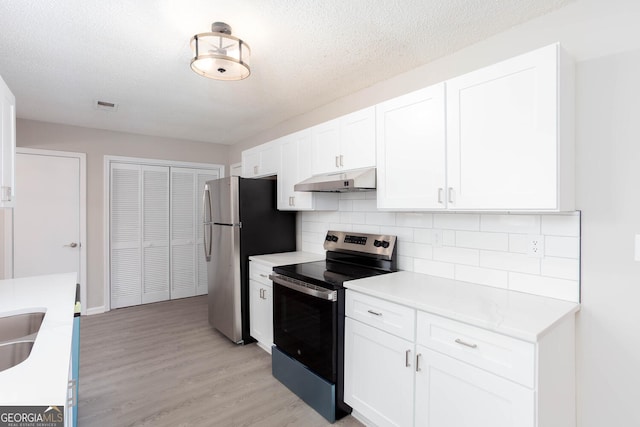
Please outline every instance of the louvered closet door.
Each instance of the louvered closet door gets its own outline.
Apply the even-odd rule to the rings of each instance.
[[[110,177],[110,265],[111,307],[116,308],[140,304],[142,300],[141,273],[141,171],[140,165],[116,164],[111,164]]]
[[[210,180],[218,179],[219,175],[217,172],[196,170],[197,181],[196,196],[196,219],[195,217],[197,231],[196,234],[196,260],[197,264],[196,279],[196,295],[208,294],[207,273],[207,263],[204,254],[204,245],[203,236],[204,234],[202,217],[203,209],[203,199],[202,197],[205,183]]]
[[[196,211],[195,198],[196,176],[192,169],[171,168],[171,299],[193,296],[196,294]]]
[[[142,166],[143,183],[142,238],[142,303],[149,303],[170,299],[169,273],[169,167],[153,166]]]

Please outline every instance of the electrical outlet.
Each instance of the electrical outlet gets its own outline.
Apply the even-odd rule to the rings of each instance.
[[[443,241],[444,237],[443,234],[443,230],[439,229],[433,229],[432,232],[432,246],[435,247],[442,247],[443,245]]]
[[[531,257],[542,258],[544,255],[544,236],[538,235],[528,235],[528,255]]]

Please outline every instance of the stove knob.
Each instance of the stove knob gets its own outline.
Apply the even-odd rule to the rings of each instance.
[[[374,247],[380,247],[382,244],[383,243],[379,240],[374,240]]]
[[[334,235],[333,236],[332,234],[331,239],[333,242],[337,242],[338,241],[338,237]]]
[[[383,241],[382,243],[382,247],[384,248],[388,248],[390,244],[388,241]]]
[[[329,234],[327,235],[325,240],[328,241],[332,241],[332,237],[335,237]]]

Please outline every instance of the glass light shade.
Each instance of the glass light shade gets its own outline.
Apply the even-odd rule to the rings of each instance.
[[[250,76],[250,69],[249,65],[250,57],[250,49],[248,45],[241,40],[231,35],[219,32],[200,33],[191,38],[191,48],[194,54],[191,64],[193,71],[203,76],[214,79],[223,80],[240,80]]]

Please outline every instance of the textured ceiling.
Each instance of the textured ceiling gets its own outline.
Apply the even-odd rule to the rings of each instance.
[[[440,57],[567,4],[570,0],[132,0],[0,0],[0,73],[17,97],[18,117],[81,126],[226,144],[232,144],[254,135],[285,120]],[[213,20],[231,24],[234,34],[247,42],[252,48],[251,76],[244,81],[224,82],[202,78],[191,71],[189,41],[193,34],[209,31]],[[119,103],[117,112],[106,112],[93,108],[96,100]]]

